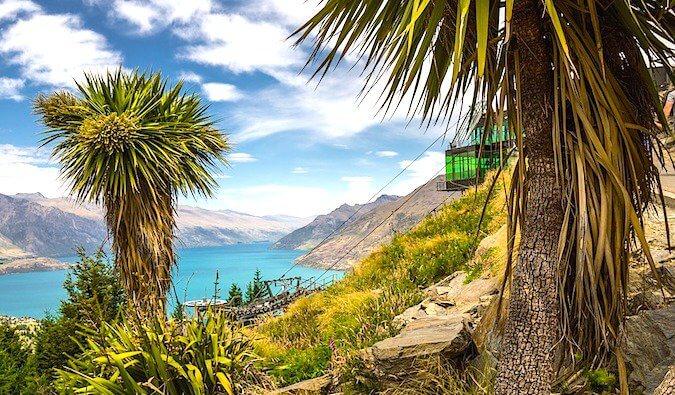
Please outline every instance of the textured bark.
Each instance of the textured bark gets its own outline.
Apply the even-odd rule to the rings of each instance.
[[[654,395],[675,395],[675,366],[671,366],[671,367],[664,378],[662,383],[654,390]]]
[[[559,305],[557,271],[557,244],[563,221],[562,191],[556,181],[552,139],[553,72],[551,66],[552,47],[546,38],[546,32],[540,0],[516,0],[512,23],[520,59],[520,70],[523,126],[526,134],[525,151],[528,166],[526,171],[527,195],[526,209],[522,224],[521,242],[518,259],[513,267],[509,309],[509,314],[506,322],[496,390],[498,394],[549,394],[551,381],[554,375],[555,345],[559,337]]]

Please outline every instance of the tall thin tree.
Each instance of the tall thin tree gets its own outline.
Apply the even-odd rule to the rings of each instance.
[[[166,293],[170,286],[172,269],[176,260],[174,252],[175,206],[178,193],[210,196],[217,184],[212,175],[218,163],[225,163],[224,155],[230,149],[225,135],[217,129],[205,106],[197,95],[185,92],[182,82],[171,85],[158,73],[125,72],[121,70],[103,75],[85,75],[84,81],[77,84],[77,94],[59,91],[47,96],[39,95],[34,103],[35,110],[46,127],[44,145],[54,144],[53,155],[62,166],[62,175],[69,183],[73,195],[80,201],[89,201],[102,204],[105,210],[105,220],[112,239],[112,247],[126,293],[132,305],[144,316],[163,311]]]
[[[409,111],[431,124],[448,119],[460,98],[468,97],[475,112],[478,103],[486,103],[486,126],[508,124],[521,152],[515,168],[509,202],[509,246],[512,250],[515,232],[522,232],[517,261],[508,263],[505,284],[510,284],[510,301],[497,387],[498,394],[548,394],[557,364],[580,352],[588,363],[601,363],[615,352],[619,357],[628,275],[628,257],[635,237],[653,266],[641,225],[642,214],[660,192],[657,167],[662,157],[656,136],[655,116],[665,122],[647,66],[658,61],[674,78],[668,62],[674,56],[675,15],[668,0],[628,0],[324,0],[318,13],[297,31],[298,43],[311,41],[314,47],[307,64],[317,64],[316,75],[324,76],[350,53],[363,62],[366,78],[364,92],[384,86],[381,98],[385,112],[410,99]]]

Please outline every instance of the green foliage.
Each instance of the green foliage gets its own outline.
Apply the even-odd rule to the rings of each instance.
[[[276,377],[283,383],[293,383],[320,376],[329,366],[330,359],[332,355],[332,351],[328,344],[323,343],[309,348],[297,349],[292,349],[282,356],[277,359],[273,359],[274,365],[269,372]]]
[[[83,249],[77,249],[78,258],[67,275],[63,285],[67,293],[67,297],[61,304],[59,312],[63,318],[77,320],[86,326],[98,327],[104,322],[111,322],[118,316],[125,300],[124,291],[120,284],[120,277],[118,271],[103,250],[98,250],[93,256],[88,256]]]
[[[103,323],[115,321],[124,305],[124,293],[121,287],[119,274],[104,252],[100,250],[92,256],[87,256],[83,249],[78,249],[78,259],[67,275],[64,286],[67,292],[67,298],[61,302],[58,315],[45,318],[41,323],[41,328],[35,339],[35,352],[38,366],[41,372],[49,375],[55,368],[62,368],[67,363],[69,356],[74,356],[80,353],[79,343],[84,342],[84,336],[80,333],[83,328],[99,328]]]
[[[617,383],[616,376],[605,369],[601,368],[596,370],[590,370],[586,372],[586,376],[588,381],[588,385],[590,389],[594,392],[600,393],[609,392],[611,393],[614,389]]]
[[[61,166],[64,177],[69,181],[72,193],[80,200],[102,203],[106,211],[106,223],[112,238],[112,246],[123,284],[135,307],[149,316],[164,308],[164,298],[170,289],[172,268],[174,264],[175,201],[178,193],[210,196],[217,184],[212,174],[230,148],[225,135],[215,128],[215,122],[207,112],[207,107],[197,95],[186,93],[181,82],[172,86],[158,73],[125,72],[121,69],[102,75],[85,74],[84,82],[77,86],[77,95],[67,92],[57,92],[49,96],[39,95],[34,103],[35,111],[48,129],[45,133],[44,144],[54,144],[53,154]]]
[[[71,360],[68,368],[59,371],[58,387],[64,391],[77,391],[81,393],[138,394],[157,393],[180,394],[242,394],[251,384],[265,384],[253,364],[257,359],[253,353],[251,340],[229,322],[224,316],[207,312],[204,316],[182,321],[159,318],[139,320],[127,320],[113,325],[105,324],[97,331],[88,331],[83,356]]]
[[[28,393],[35,388],[35,384],[37,373],[35,359],[30,350],[25,345],[17,331],[5,324],[0,324],[0,394],[15,394]]]
[[[382,339],[396,335],[400,329],[392,320],[410,306],[420,302],[425,297],[420,290],[458,270],[477,271],[476,267],[467,265],[482,238],[498,229],[506,221],[502,209],[503,199],[493,199],[488,206],[480,230],[476,235],[483,206],[487,198],[488,186],[483,184],[477,191],[471,190],[462,197],[450,202],[433,217],[429,217],[408,233],[395,236],[391,243],[368,256],[340,281],[323,292],[301,299],[289,307],[283,316],[271,319],[254,329],[257,338],[256,347],[261,356],[266,357],[271,373],[284,385],[321,375],[328,369],[338,369],[346,377],[353,377],[355,385],[367,387],[369,379],[359,376],[354,367],[359,365],[355,359],[356,351],[369,346]],[[496,190],[494,196],[504,196]]]
[[[233,283],[230,288],[229,292],[228,293],[228,303],[233,306],[241,306],[243,303],[243,297],[241,288],[235,283]]]
[[[260,270],[257,267],[256,269],[253,280],[249,282],[246,289],[245,300],[246,303],[250,303],[262,297],[265,290],[265,286],[263,282]]]

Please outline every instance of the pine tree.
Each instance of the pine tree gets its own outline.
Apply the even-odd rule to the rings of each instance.
[[[256,300],[260,298],[265,287],[262,278],[260,270],[257,267],[256,269],[253,280],[248,283],[246,290],[246,302],[249,303]]]
[[[235,283],[233,283],[230,288],[228,296],[228,303],[232,306],[241,306],[243,302],[243,297],[241,288]]]

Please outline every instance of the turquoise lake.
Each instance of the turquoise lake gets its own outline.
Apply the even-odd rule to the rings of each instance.
[[[263,279],[271,279],[279,277],[291,267],[294,259],[304,253],[296,251],[268,250],[270,243],[256,243],[227,246],[190,248],[176,250],[179,256],[178,267],[174,275],[174,283],[179,299],[189,300],[213,297],[216,270],[219,274],[220,297],[226,298],[228,290],[232,283],[236,283],[243,289],[253,277],[256,268],[260,270]],[[62,287],[67,271],[11,274],[0,276],[0,314],[19,317],[27,316],[37,318],[43,318],[47,312],[57,313],[60,301],[65,297],[65,291]],[[296,266],[286,276],[299,276],[305,279],[322,275],[324,270]],[[330,271],[321,278],[342,277],[342,272]],[[74,262],[75,258],[62,258],[63,261]]]

